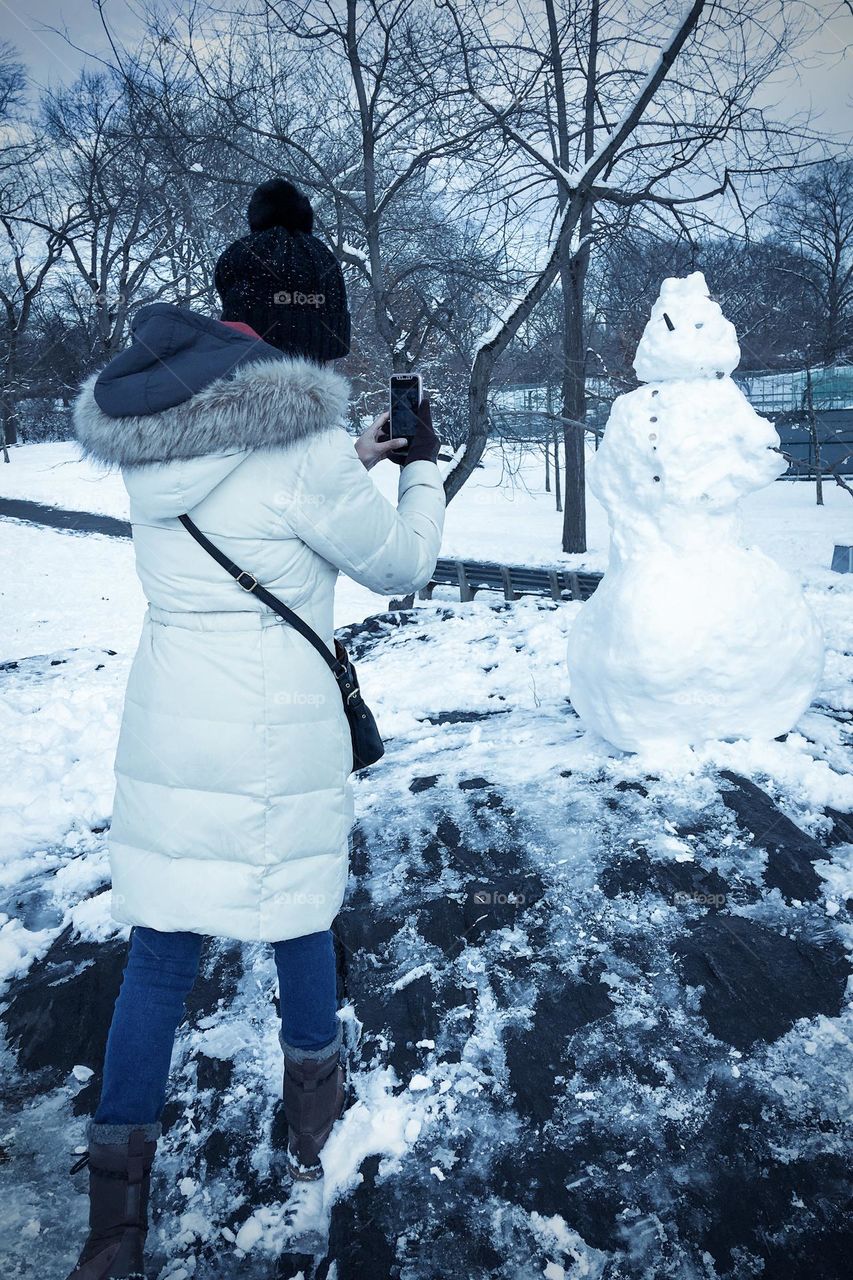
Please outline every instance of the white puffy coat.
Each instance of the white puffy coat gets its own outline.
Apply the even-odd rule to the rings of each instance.
[[[348,875],[349,834],[353,818],[351,739],[336,682],[321,658],[305,640],[241,588],[198,546],[175,518],[185,511],[214,542],[295,610],[333,649],[333,594],[339,570],[382,595],[415,591],[429,580],[439,550],[445,498],[437,465],[421,460],[401,469],[397,509],[378,492],[341,424],[348,397],[348,382],[330,368],[282,357],[246,364],[161,412],[117,418],[103,414],[93,394],[94,374],[83,386],[74,407],[77,436],[87,454],[120,467],[128,490],[137,569],[149,604],[129,678],[116,760],[116,792],[109,846],[113,886],[112,915],[121,922],[251,940],[287,939],[327,928],[339,910]]]

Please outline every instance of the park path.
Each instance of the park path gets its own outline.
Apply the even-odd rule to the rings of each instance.
[[[55,507],[24,499],[0,498],[0,518],[11,519],[72,532],[103,534],[110,537],[131,538],[131,527],[129,522],[106,515]]]

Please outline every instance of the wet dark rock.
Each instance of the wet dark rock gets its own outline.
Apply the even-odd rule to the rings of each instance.
[[[332,928],[336,942],[342,953],[342,967],[347,973],[353,960],[363,961],[365,957],[372,956],[377,963],[387,959],[387,945],[399,930],[401,922],[391,917],[378,915],[371,902],[367,900],[354,903],[347,909],[341,912],[334,922]]]
[[[395,1274],[396,1245],[377,1220],[381,1214],[381,1193],[376,1190],[376,1178],[381,1157],[371,1156],[361,1164],[362,1181],[351,1196],[335,1203],[331,1216],[328,1257],[334,1259],[336,1280],[363,1280],[367,1277],[383,1280]],[[287,1272],[288,1280],[293,1273]]]
[[[15,1053],[18,1066],[23,1073],[45,1071],[44,1089],[59,1084],[76,1064],[87,1065],[99,1073],[114,1005],[119,990],[127,952],[127,942],[120,939],[101,942],[72,942],[72,927],[68,926],[54,941],[44,957],[34,963],[24,978],[11,981],[7,995],[8,1007],[5,1014],[8,1042]]]
[[[841,812],[831,807],[827,807],[824,812],[832,821],[832,828],[827,838],[827,843],[833,846],[842,843],[853,843],[853,814]]]
[[[438,839],[450,850],[455,850],[459,848],[462,839],[460,829],[453,819],[447,815],[443,815],[439,820],[436,826],[436,834]]]
[[[624,793],[629,791],[633,791],[644,797],[648,797],[648,791],[642,784],[636,781],[622,780],[616,784],[615,789],[617,792]]]
[[[194,1022],[215,1012],[220,1004],[229,1005],[235,994],[244,969],[242,944],[224,939],[206,938],[203,944],[198,974],[192,989],[186,1000],[187,1019]]]
[[[625,1204],[616,1181],[604,1186],[601,1171],[614,1169],[625,1153],[613,1148],[605,1136],[584,1131],[583,1136],[555,1142],[534,1133],[530,1146],[503,1154],[494,1167],[490,1181],[493,1192],[513,1203],[520,1203],[528,1212],[535,1211],[547,1217],[559,1215],[572,1225],[587,1244],[596,1249],[620,1250],[617,1219]]]
[[[416,628],[424,623],[424,610],[419,608],[393,610],[371,616],[361,621],[336,630],[336,637],[346,648],[352,661],[357,661],[373,649],[388,636],[401,629]],[[439,616],[443,621],[454,616],[452,610],[445,609],[440,611]],[[412,637],[418,639],[426,639],[420,633]],[[429,615],[430,619],[434,619],[436,614],[431,611]]]
[[[425,723],[436,726],[461,723],[471,723],[483,720],[493,716],[509,714],[510,708],[498,708],[487,710],[474,710],[468,711],[462,710],[444,711],[425,716],[419,718],[421,723]]]
[[[425,941],[440,948],[448,956],[456,954],[464,943],[466,930],[465,916],[461,904],[447,895],[428,900],[420,909],[417,918],[418,931]]]
[[[199,1090],[214,1090],[218,1092],[227,1089],[232,1081],[234,1073],[234,1064],[230,1059],[212,1058],[203,1053],[198,1052],[195,1059],[196,1067],[196,1082]]]
[[[436,785],[439,775],[425,775],[427,776],[414,777],[409,784],[409,792],[416,794],[432,788]]]
[[[718,1169],[714,1181],[713,1204],[706,1205],[707,1223],[697,1242],[712,1255],[719,1269],[731,1266],[735,1252],[747,1248],[766,1261],[761,1275],[779,1280],[829,1280],[849,1274],[850,1249],[853,1244],[853,1227],[839,1224],[830,1206],[851,1202],[853,1187],[849,1167],[839,1156],[827,1155],[785,1162],[768,1159],[756,1162],[750,1154],[734,1150]]]
[[[351,835],[349,864],[352,881],[357,884],[359,877],[363,877],[368,873],[369,867],[370,852],[364,832],[360,826],[356,825]]]
[[[244,1178],[246,1174],[246,1156],[245,1143],[239,1132],[235,1132],[233,1128],[214,1126],[209,1131],[201,1149],[201,1153],[208,1175],[227,1172],[233,1175],[235,1162],[239,1162]]]
[[[573,1068],[567,1049],[567,1041],[580,1028],[612,1013],[613,1005],[608,990],[597,975],[585,982],[569,982],[542,993],[536,1004],[531,1026],[527,1028],[509,1028],[505,1038],[505,1050],[510,1082],[518,1110],[538,1124],[550,1119],[558,1100],[565,1091],[564,1083],[557,1084],[557,1078],[571,1075]]]
[[[767,851],[767,862],[763,879],[768,888],[777,888],[787,901],[811,901],[819,898],[822,882],[812,863],[826,856],[820,844],[798,827],[782,812],[768,795],[753,783],[728,770],[723,770],[721,776],[731,784],[731,788],[722,790],[722,800],[734,812],[740,827],[753,835],[755,844]]]
[[[516,926],[527,911],[542,898],[544,891],[541,879],[538,875],[529,872],[511,876],[497,876],[470,882],[466,887],[466,895],[463,906],[466,936],[472,941],[476,941],[492,930]]]
[[[651,859],[645,851],[639,850],[606,868],[599,881],[604,892],[609,898],[616,898],[623,893],[643,894],[653,892],[667,899],[669,903],[678,902],[714,910],[724,906],[729,894],[729,885],[715,869],[707,870],[697,862],[662,862]]]
[[[505,809],[504,803],[499,793],[495,791],[489,791],[486,795],[480,794],[474,797],[472,801],[473,812],[477,815],[486,811],[498,812]]]
[[[440,1029],[443,1004],[428,974],[421,974],[395,990],[393,985],[400,975],[390,970],[372,971],[370,984],[364,981],[358,1003],[358,1016],[364,1022],[365,1036],[370,1039],[381,1033],[389,1042],[387,1059],[394,1067],[401,1079],[405,1079],[417,1070],[423,1056],[416,1045],[419,1040],[436,1038]]]
[[[850,967],[841,943],[831,938],[818,944],[785,936],[747,918],[716,913],[691,923],[687,936],[679,938],[671,949],[680,959],[686,983],[704,987],[700,1008],[714,1036],[742,1050],[759,1040],[771,1043],[786,1033],[798,1019],[819,1015],[838,1016]]]
[[[489,787],[493,785],[486,779],[480,776],[462,780],[458,783],[459,789],[464,791],[477,790]]]
[[[167,1097],[160,1118],[163,1134],[166,1135],[173,1126],[183,1120],[186,1114],[186,1105],[181,1101]]]

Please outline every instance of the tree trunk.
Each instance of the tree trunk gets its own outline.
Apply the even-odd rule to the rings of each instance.
[[[562,499],[560,467],[559,452],[559,435],[555,427],[553,435],[554,457],[555,488],[556,506],[557,512],[562,512],[563,508]]]
[[[586,192],[582,198],[578,229],[580,239],[578,251],[573,255],[569,239],[563,242],[559,265],[563,302],[563,359],[562,408],[565,457],[562,550],[568,553],[586,552],[585,451],[585,430],[573,423],[584,423],[586,404],[585,386],[586,346],[583,307],[585,282],[589,260],[592,229],[593,202]],[[589,162],[595,151],[595,124],[598,44],[599,36],[599,0],[592,0],[589,11],[590,25],[584,103],[584,159]],[[558,109],[558,157],[564,168],[570,168],[570,158],[565,89],[556,16],[552,0],[546,4],[551,41],[551,55]],[[565,196],[560,194],[560,205],[565,206]]]
[[[809,429],[814,453],[814,458],[816,482],[816,505],[824,506],[820,442],[816,416],[813,401],[813,389],[811,368],[806,369],[806,405]]]
[[[553,412],[553,400],[552,387],[550,381],[546,381],[545,392],[545,408],[548,415],[545,428],[545,492],[551,492],[550,475],[550,455],[552,432],[550,423]]]
[[[17,408],[10,388],[4,388],[2,395],[2,439],[5,461],[9,462],[8,446],[17,444],[18,438],[17,421],[18,417]]]
[[[10,341],[3,370],[3,382],[0,400],[2,419],[0,423],[2,438],[4,461],[9,462],[8,446],[18,444],[18,433],[19,413],[16,390],[17,374],[17,349],[16,338],[14,332],[10,336]]]
[[[585,347],[583,327],[583,285],[587,266],[579,254],[561,270],[564,327],[562,398],[563,433],[565,457],[562,550],[568,553],[586,552],[585,451],[585,431],[573,423],[584,422],[586,405],[585,386]]]

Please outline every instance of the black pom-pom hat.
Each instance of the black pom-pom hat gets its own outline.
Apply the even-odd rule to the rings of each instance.
[[[252,194],[248,207],[249,234],[229,245],[215,264],[214,283],[222,302],[222,319],[242,322],[251,326],[264,340],[284,352],[321,362],[340,358],[349,352],[351,325],[344,280],[339,263],[326,245],[313,235],[313,210],[307,197],[287,179],[275,178],[261,184]]]

